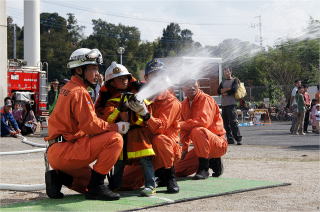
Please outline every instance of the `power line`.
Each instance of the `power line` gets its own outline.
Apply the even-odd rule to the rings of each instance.
[[[173,22],[182,25],[188,25],[207,26],[215,26],[219,25],[223,26],[232,25],[232,26],[237,25],[245,25],[247,26],[249,24],[225,23],[196,23],[178,22],[171,21],[165,20],[167,21],[156,19],[146,18],[142,18],[138,17],[130,16],[116,14],[93,11],[87,9],[72,5],[71,6],[67,6],[62,4],[49,2],[44,0],[43,2],[49,4],[56,5],[67,8],[72,8],[78,10],[87,12],[91,14],[93,14],[97,13],[105,16],[109,16],[128,19],[138,20],[142,21],[147,22],[167,23],[171,23]]]

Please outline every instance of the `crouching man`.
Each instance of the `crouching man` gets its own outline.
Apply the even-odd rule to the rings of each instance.
[[[209,178],[209,167],[213,170],[212,176],[217,177],[222,174],[223,168],[221,157],[226,153],[228,144],[222,118],[217,104],[214,99],[200,90],[197,80],[188,80],[183,86],[183,92],[187,98],[182,103],[182,113],[181,111],[182,121],[180,122],[181,132],[182,154],[181,160],[176,165],[176,175],[182,177],[190,175],[196,172],[196,175],[192,178],[196,180]],[[194,147],[189,153],[188,151],[189,145],[192,141]]]
[[[119,157],[123,146],[123,139],[121,135],[127,133],[130,124],[126,122],[119,122],[111,124],[98,118],[95,113],[93,103],[87,89],[90,86],[94,87],[97,78],[99,66],[102,62],[102,56],[99,50],[95,49],[91,50],[86,48],[82,48],[72,52],[68,65],[72,75],[71,79],[60,91],[56,105],[49,119],[48,131],[48,135],[45,139],[50,145],[47,151],[48,162],[54,170],[47,171],[45,175],[46,188],[46,192],[49,197],[57,199],[64,197],[60,190],[63,184],[73,190],[85,194],[86,199],[99,200],[116,200],[120,198],[120,195],[111,191],[104,183],[106,175],[114,165]],[[89,165],[95,161],[92,169]]]

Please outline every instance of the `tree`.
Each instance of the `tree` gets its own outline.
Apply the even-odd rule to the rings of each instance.
[[[67,20],[56,13],[42,13],[40,14],[41,50],[41,62],[48,62],[49,66],[49,82],[56,78],[60,80],[64,78],[69,78],[69,73],[66,66],[70,55],[72,51],[76,49],[72,42],[72,37],[69,32],[67,28]]]
[[[74,14],[70,13],[68,13],[67,16],[68,16],[67,21],[67,27],[66,25],[69,35],[69,40],[74,44],[72,45],[77,46],[79,41],[83,39],[84,35],[83,36],[83,31],[85,28],[85,26],[79,26],[75,17]]]
[[[136,76],[137,76],[141,66],[139,61],[136,56],[139,49],[140,41],[140,31],[135,27],[125,26],[121,24],[117,25],[112,24],[99,19],[95,20],[92,20],[93,26],[93,33],[86,39],[81,42],[81,46],[91,48],[98,48],[102,53],[104,62],[108,67],[112,61],[119,61],[120,56],[118,55],[117,51],[119,47],[124,47],[125,51],[123,55],[123,62],[126,67]]]
[[[13,17],[8,16],[7,19],[7,54],[9,59],[11,59],[14,57],[13,54],[13,37],[14,25],[16,25],[16,55],[18,59],[22,59],[23,57],[23,31],[20,27],[15,24],[12,18]]]

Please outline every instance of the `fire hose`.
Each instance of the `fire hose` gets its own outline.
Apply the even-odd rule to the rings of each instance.
[[[21,191],[31,191],[44,190],[45,188],[45,184],[35,184],[31,185],[15,184],[0,184],[0,190],[4,190]],[[2,152],[0,152],[0,156],[7,155],[11,155],[24,154],[38,152],[45,152],[46,150],[46,148],[37,148],[39,149],[24,150],[20,151]],[[40,144],[29,141],[25,137],[21,136],[19,136],[17,137],[21,139],[21,142],[32,146],[39,147],[47,147],[47,145],[45,144]],[[45,156],[45,164],[47,170],[48,166],[48,165]]]

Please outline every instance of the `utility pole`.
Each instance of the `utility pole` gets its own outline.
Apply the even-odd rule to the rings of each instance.
[[[122,56],[125,50],[125,48],[123,47],[119,47],[117,51],[120,55],[120,64],[122,64]]]
[[[261,15],[257,16],[254,18],[258,18],[258,23],[252,24],[251,27],[254,28],[258,27],[259,33],[259,41],[261,49],[263,48],[263,44],[262,31],[262,26]]]
[[[13,59],[16,59],[16,24],[14,24],[13,27]]]

